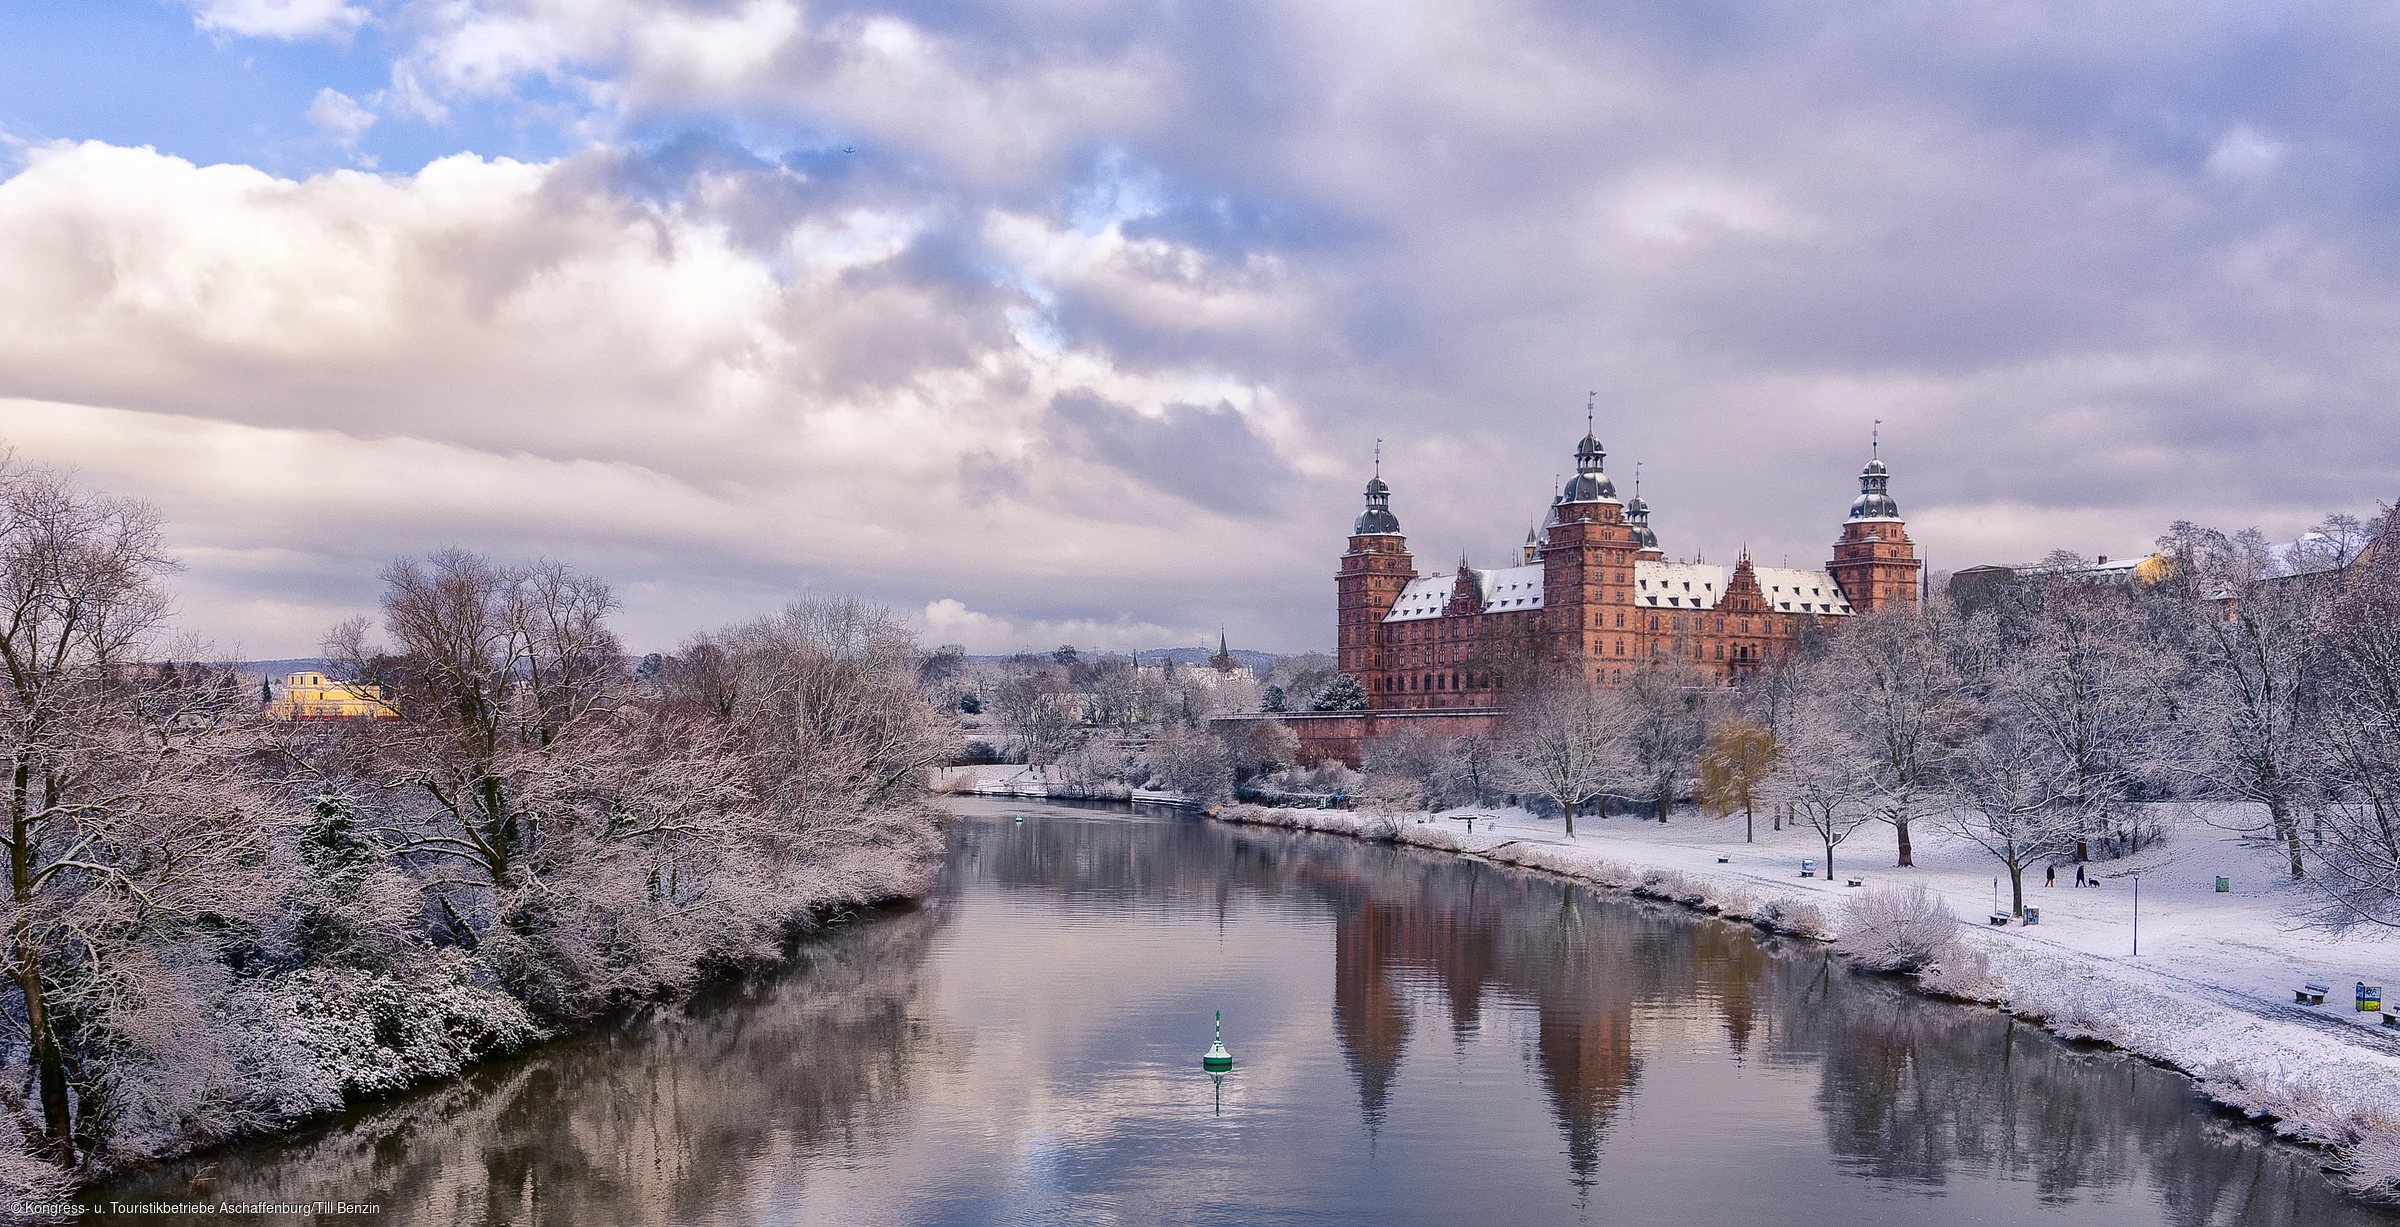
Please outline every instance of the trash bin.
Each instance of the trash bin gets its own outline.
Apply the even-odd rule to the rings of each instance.
[[[2356,985],[2356,1011],[2361,1012],[2372,1012],[2381,1010],[2381,989],[2379,985],[2369,985],[2361,982]]]
[[[2032,926],[2039,923],[2039,910],[2038,906],[2027,905],[2024,910],[2023,925]]]
[[[1813,858],[1805,859],[1801,862],[1801,876],[1805,878],[1814,876],[1814,867],[1815,863]]]
[[[2230,889],[2229,877],[2223,876],[2217,876],[2215,879],[2215,891],[2218,893],[2228,893]]]

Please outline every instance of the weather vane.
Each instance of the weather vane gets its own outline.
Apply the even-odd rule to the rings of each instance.
[[[1592,434],[1594,430],[1594,411],[1593,406],[1596,399],[1596,391],[1587,393],[1587,436]]]
[[[1879,437],[1880,419],[1874,419],[1871,434],[1871,459],[1879,458]]]
[[[1380,475],[1380,449],[1381,441],[1378,437],[1375,441],[1374,454],[1374,476],[1379,479]]]

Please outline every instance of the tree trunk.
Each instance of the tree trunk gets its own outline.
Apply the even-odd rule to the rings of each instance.
[[[2304,878],[2303,854],[2298,824],[2291,814],[2288,801],[2280,795],[2269,800],[2271,820],[2278,837],[2285,843],[2288,853],[2290,878],[2297,880]]]
[[[1913,867],[1913,848],[1910,835],[1909,821],[1904,815],[1893,820],[1897,835],[1898,855],[1897,866],[1902,867]]]
[[[1828,839],[1825,843],[1825,864],[1824,875],[1827,882],[1831,881],[1834,875],[1834,853],[1835,843]]]
[[[1574,834],[1574,815],[1577,804],[1571,799],[1563,802],[1563,806],[1565,818],[1565,833],[1571,839]]]
[[[2009,869],[2012,891],[2012,914],[2021,919],[2026,912],[2023,897],[2023,866],[2011,864]]]
[[[1658,823],[1665,824],[1668,820],[1669,801],[1671,789],[1663,783],[1656,791],[1654,801]]]
[[[1751,805],[1745,804],[1745,843],[1754,842],[1754,816]]]
[[[63,1061],[48,1014],[39,956],[31,934],[32,903],[31,844],[28,816],[30,761],[20,754],[12,781],[10,871],[16,918],[12,934],[12,975],[24,998],[32,1061],[39,1079],[44,1136],[38,1149],[60,1166],[73,1166],[72,1120]]]

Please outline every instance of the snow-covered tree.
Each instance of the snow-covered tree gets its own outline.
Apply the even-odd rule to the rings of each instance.
[[[2393,542],[2341,576],[2323,623],[2323,671],[2304,762],[2311,776],[2309,795],[2318,837],[2306,846],[2318,870],[2309,880],[2318,920],[2336,929],[2365,925],[2400,929],[2400,542]]]
[[[1958,753],[1947,772],[1952,804],[1936,819],[1941,827],[1997,860],[2011,880],[2012,915],[2024,915],[2023,879],[2026,869],[2075,854],[2085,829],[2076,761],[2056,742],[2054,728],[2039,714],[2014,704],[1996,713],[1988,729]]]
[[[2296,879],[2306,874],[2298,816],[2304,798],[2309,701],[2321,660],[2318,643],[2322,627],[2321,585],[2274,581],[2278,570],[2262,536],[2253,530],[2229,536],[2180,524],[2162,541],[2189,590],[2187,612],[2199,629],[2191,637],[2194,682],[2179,698],[2181,752],[2169,756],[2167,766],[2195,782],[2204,795],[2262,806],[2272,836],[2284,845],[2289,874]]]
[[[1880,816],[1872,803],[1876,796],[1875,763],[1846,722],[1845,713],[1827,700],[1797,703],[1787,715],[1784,735],[1778,742],[1779,760],[1762,793],[1769,802],[1786,807],[1796,823],[1811,830],[1825,849],[1825,876],[1832,877],[1836,848],[1860,827]]]
[[[2078,836],[2071,851],[2080,859],[2090,859],[2089,841],[2113,831],[2120,809],[2140,785],[2140,770],[2159,725],[2165,696],[2156,653],[2145,639],[2140,612],[2122,590],[2067,580],[2050,582],[2040,594],[2039,607],[2025,622],[2022,640],[1993,642],[1986,701],[2005,708],[2027,753],[2037,753],[2066,772],[2061,804]]]
[[[1314,711],[1356,711],[1367,709],[1368,701],[1364,688],[1354,676],[1344,673],[1335,675],[1314,696],[1311,706]]]
[[[1572,837],[1576,810],[1632,777],[1637,768],[1621,733],[1629,712],[1621,695],[1572,678],[1560,678],[1533,692],[1510,713],[1497,762],[1503,775],[1524,791],[1550,799],[1563,810],[1566,833]]]
[[[1696,769],[1698,753],[1705,743],[1718,690],[1709,677],[1679,657],[1636,669],[1623,689],[1622,720],[1616,731],[1634,764],[1631,781],[1649,795],[1657,821],[1666,822],[1675,797]]]
[[[1836,700],[1868,766],[1875,816],[1895,827],[1899,867],[1913,866],[1911,824],[1931,799],[1947,761],[1970,730],[1977,715],[1964,693],[1951,653],[1959,619],[1946,600],[1939,597],[1922,608],[1902,606],[1854,618],[1834,639],[1823,666],[1808,673],[1817,700]],[[1789,760],[1805,761],[1810,754],[1795,746]],[[1822,741],[1822,729],[1811,729],[1811,740]]]

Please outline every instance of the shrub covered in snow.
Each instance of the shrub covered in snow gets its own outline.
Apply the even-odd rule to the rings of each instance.
[[[1845,910],[1838,948],[1859,966],[1868,970],[1917,972],[1938,961],[1957,941],[1957,920],[1942,901],[1919,885],[1901,889],[1879,889],[1852,899]]]
[[[498,988],[490,971],[461,952],[447,951],[407,978],[330,968],[303,969],[258,988],[260,1014],[280,1032],[278,1038],[348,1103],[396,1091],[434,1078],[452,1076],[478,1060],[518,1050],[545,1037],[522,1002]]]
[[[2000,990],[1992,971],[1989,960],[1983,953],[1962,942],[1954,942],[1918,973],[1918,984],[1929,992],[1967,1000],[1989,1000]]]
[[[1403,823],[1398,828],[1396,837],[1401,842],[1416,846],[1448,851],[1459,851],[1463,845],[1456,834],[1440,825],[1429,823]]]

